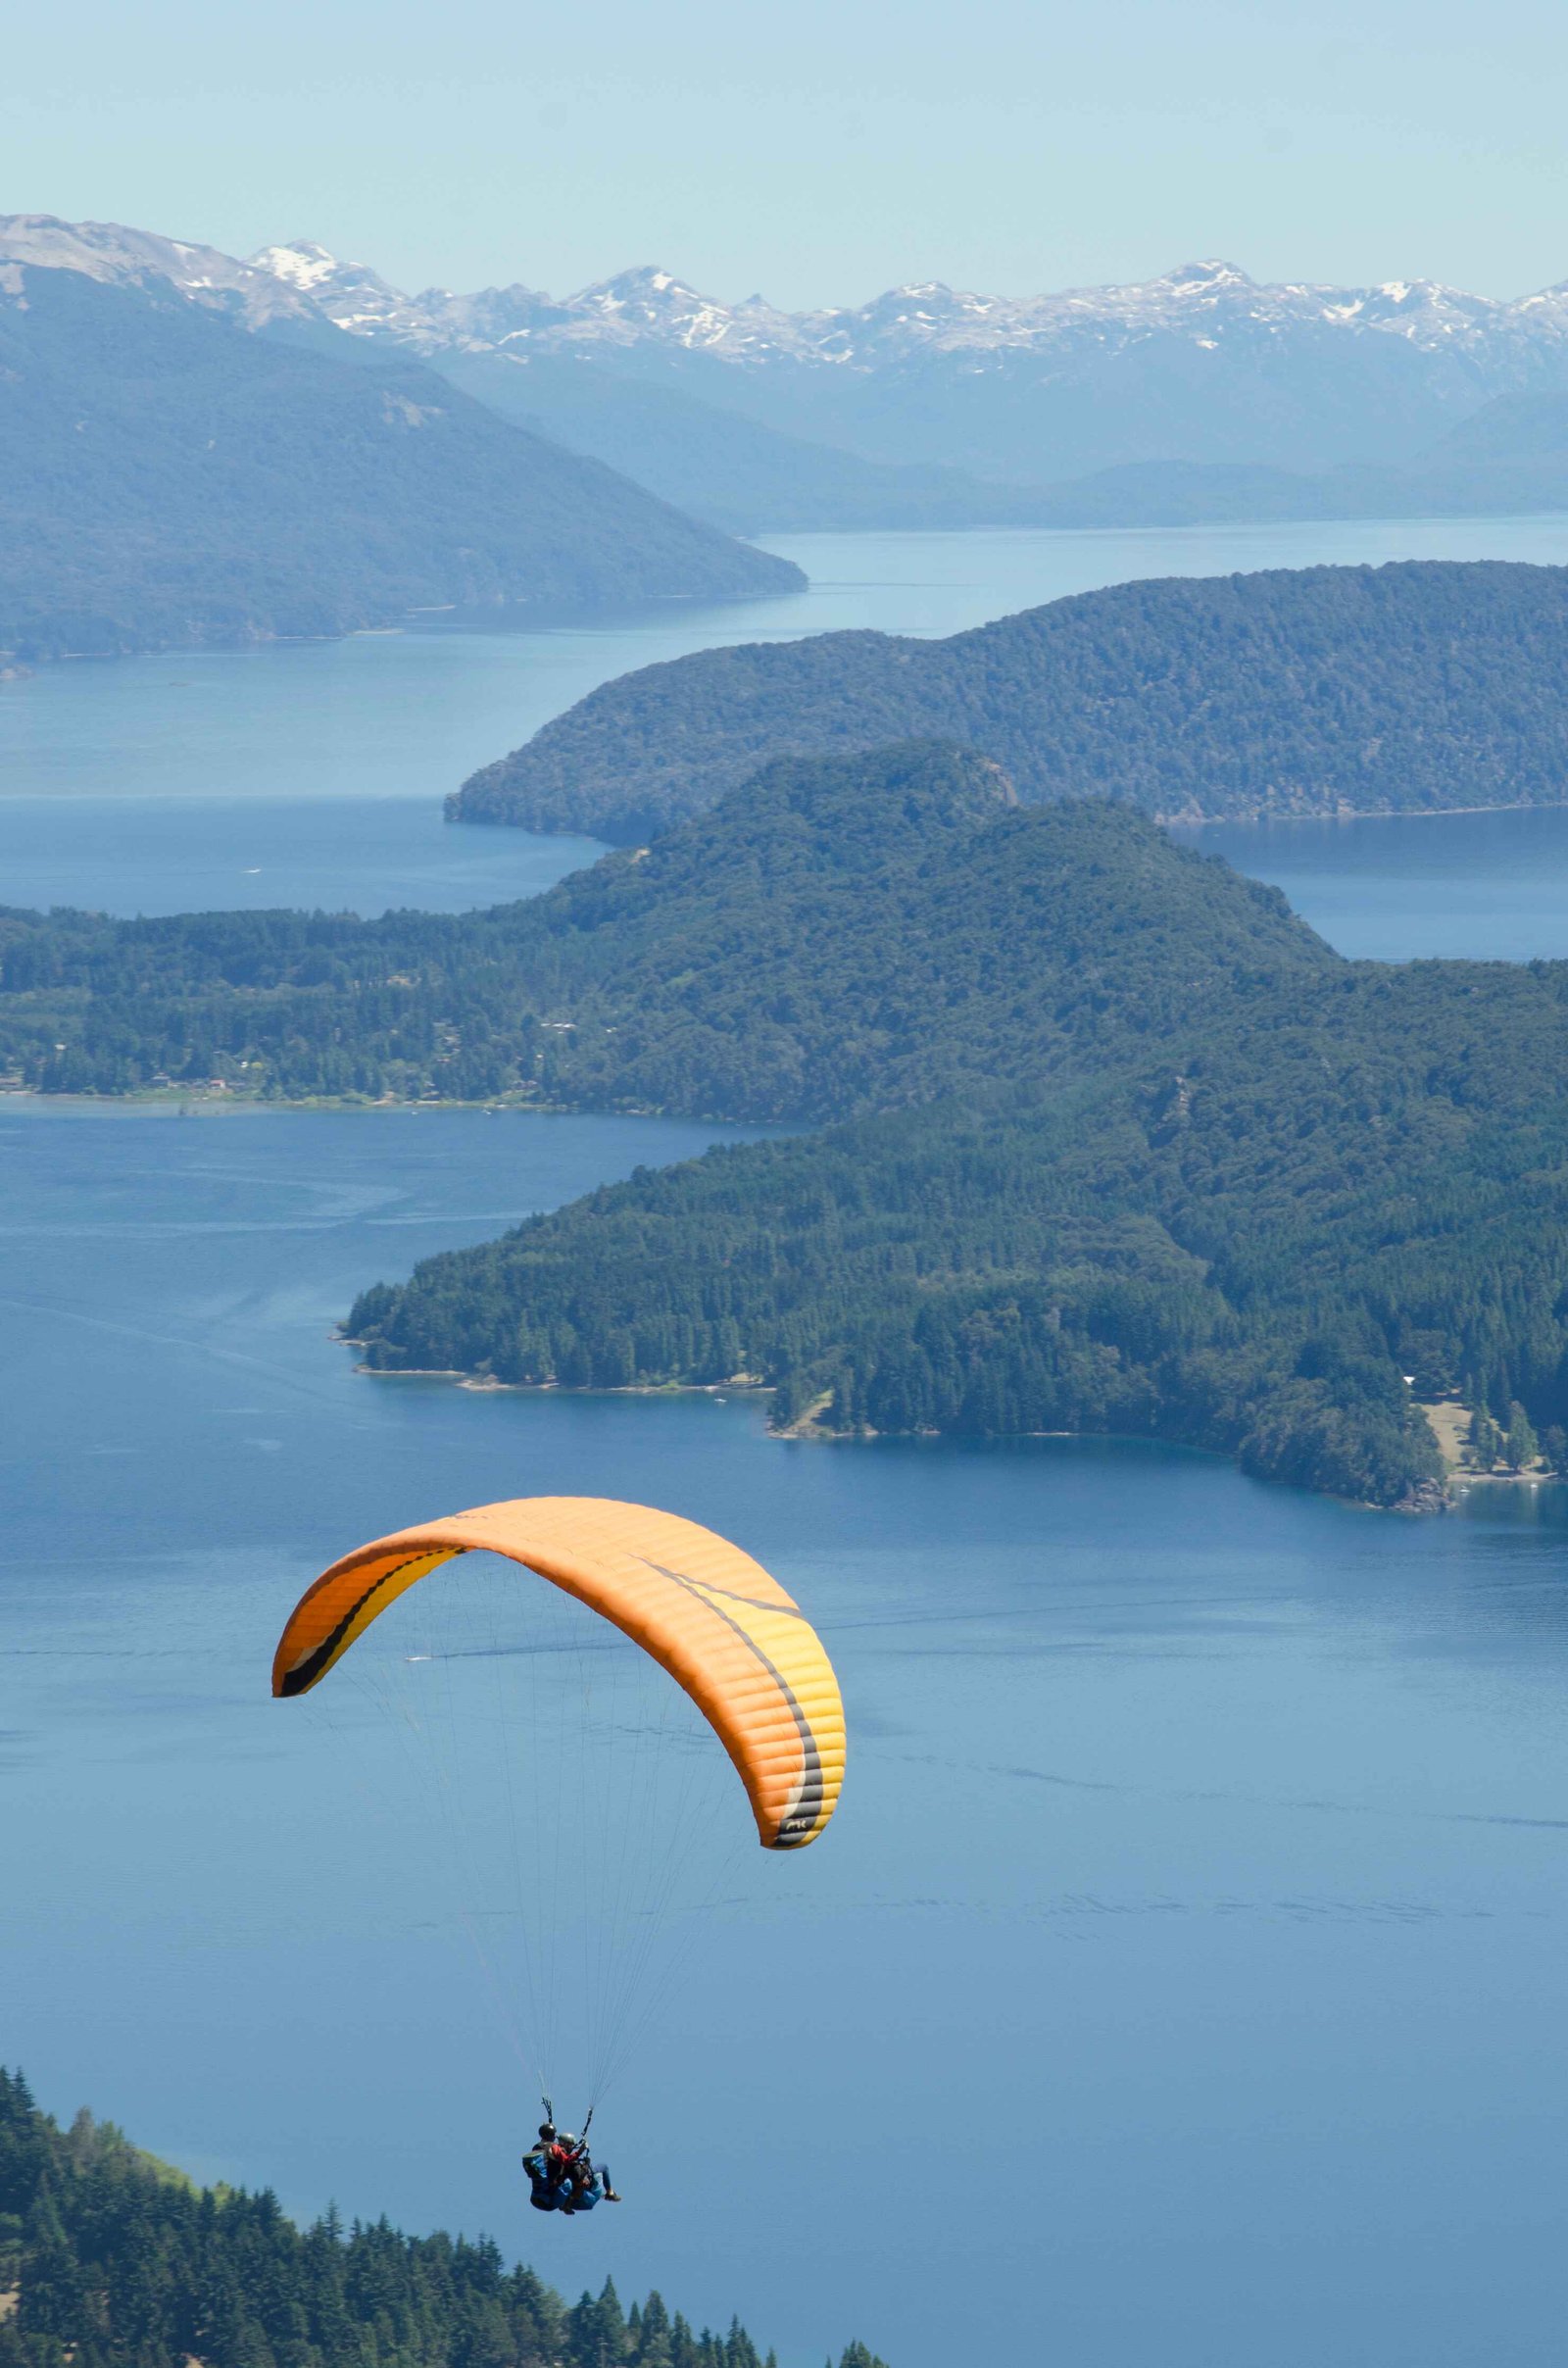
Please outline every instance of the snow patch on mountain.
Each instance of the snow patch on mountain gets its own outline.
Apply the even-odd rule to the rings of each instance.
[[[1259,283],[1235,262],[1212,258],[1187,262],[1152,280],[1017,297],[978,293],[929,281],[895,287],[858,306],[787,314],[757,295],[734,305],[708,296],[660,267],[641,266],[558,300],[521,284],[462,295],[442,289],[403,296],[363,266],[340,263],[316,245],[264,248],[250,264],[310,294],[340,326],[359,334],[389,335],[427,352],[458,345],[591,355],[597,350],[676,349],[753,370],[787,364],[865,371],[949,358],[973,367],[1027,358],[1052,372],[1156,338],[1181,340],[1207,354],[1256,344],[1293,332],[1394,336],[1425,351],[1466,356],[1490,392],[1535,380],[1548,358],[1554,370],[1568,361],[1568,282],[1514,301],[1480,297],[1427,279],[1350,288],[1308,282]]]
[[[250,259],[250,267],[267,272],[303,291],[311,292],[331,279],[342,268],[326,248],[313,242],[298,241],[264,248]]]
[[[71,271],[101,282],[145,286],[163,282],[188,300],[227,315],[253,329],[286,318],[320,318],[277,272],[239,261],[202,244],[168,238],[116,223],[71,223],[46,214],[0,215],[0,265],[23,269]]]
[[[144,286],[160,282],[253,328],[280,320],[312,321],[425,353],[492,349],[510,353],[687,352],[752,371],[783,366],[862,373],[947,364],[973,370],[1030,364],[1049,378],[1154,340],[1175,340],[1207,355],[1260,348],[1284,336],[1398,339],[1422,352],[1465,362],[1482,395],[1559,380],[1568,366],[1568,281],[1514,300],[1481,297],[1429,280],[1395,280],[1357,289],[1308,282],[1260,283],[1228,259],[1191,260],[1149,281],[1007,298],[920,281],[887,290],[862,306],[786,313],[756,295],[734,305],[707,295],[659,266],[638,267],[560,299],[520,283],[465,294],[435,287],[408,295],[364,264],[343,261],[315,241],[270,244],[243,262],[204,245],[119,225],[25,214],[0,217],[0,265],[11,287],[17,269],[67,270]]]

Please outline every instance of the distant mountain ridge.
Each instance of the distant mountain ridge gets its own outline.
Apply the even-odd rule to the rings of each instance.
[[[1034,488],[999,487],[939,464],[899,466],[810,442],[675,385],[644,383],[564,337],[534,338],[530,329],[572,310],[521,286],[483,290],[468,296],[433,289],[407,296],[364,264],[343,263],[315,242],[301,241],[258,250],[232,284],[261,322],[270,317],[250,292],[257,273],[278,287],[291,329],[318,314],[357,338],[413,351],[503,416],[609,464],[670,502],[736,534],[908,525],[949,526],[1049,522],[1050,495]],[[189,273],[177,282],[206,298],[203,275]],[[165,258],[171,275],[186,272],[182,260]]]
[[[649,385],[568,353],[514,349],[507,342],[518,317],[512,291],[407,299],[364,266],[344,265],[310,243],[267,249],[247,264],[203,245],[118,225],[28,215],[0,218],[0,296],[18,297],[25,269],[65,272],[156,299],[172,295],[238,327],[339,359],[421,361],[507,420],[616,470],[661,499],[728,534],[904,524],[957,526],[1028,520],[1050,497],[1020,495],[940,467],[885,467],[844,450],[821,448],[672,385]],[[784,562],[757,561],[757,585],[784,585]]]
[[[916,283],[858,306],[788,313],[756,296],[730,305],[646,267],[559,299],[520,281],[471,292],[400,290],[371,269],[306,240],[268,245],[244,262],[199,244],[115,226],[25,216],[0,220],[0,279],[25,264],[170,292],[265,337],[417,359],[505,419],[616,469],[668,502],[731,533],[994,525],[1084,526],[1533,512],[1568,506],[1568,467],[1524,424],[1524,409],[1568,395],[1568,282],[1517,300],[1485,298],[1424,280],[1347,288],[1304,282],[1258,283],[1230,262],[1198,262],[1135,284],[1006,299]],[[1458,433],[1480,419],[1490,423],[1475,443]]]
[[[302,241],[259,249],[249,265],[307,295],[346,326],[385,325],[443,345],[456,333],[494,343],[514,338],[556,349],[593,345],[625,351],[641,346],[709,353],[742,370],[787,361],[859,372],[942,351],[985,358],[1022,349],[1054,364],[1089,344],[1109,351],[1160,332],[1218,338],[1248,323],[1267,334],[1293,323],[1403,340],[1421,352],[1465,355],[1493,392],[1534,376],[1544,355],[1568,363],[1568,280],[1516,301],[1477,296],[1426,279],[1352,288],[1306,282],[1258,283],[1235,263],[1212,259],[1184,264],[1146,282],[1086,287],[1023,297],[977,294],[933,281],[894,287],[863,305],[788,313],[756,296],[733,304],[704,295],[662,268],[637,267],[560,299],[519,282],[464,295],[437,288],[405,296],[363,264],[343,264],[320,245]]]
[[[788,313],[758,297],[726,304],[653,267],[624,272],[560,299],[518,282],[465,295],[438,289],[406,296],[362,265],[342,265],[322,247],[304,242],[263,249],[251,260],[360,335],[391,335],[427,353],[488,346],[511,357],[564,356],[670,383],[792,433],[839,442],[878,462],[940,464],[1041,484],[1131,461],[1237,461],[1296,469],[1400,460],[1494,396],[1568,385],[1568,281],[1518,300],[1483,298],[1425,279],[1350,288],[1305,282],[1258,283],[1237,265],[1215,259],[1185,265],[1146,282],[1007,299],[925,283],[892,289],[861,306]]]

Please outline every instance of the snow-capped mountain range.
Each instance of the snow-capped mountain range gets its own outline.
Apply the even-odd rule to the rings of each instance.
[[[772,429],[852,450],[874,462],[959,467],[978,476],[1043,483],[1128,463],[1229,462],[1305,469],[1406,461],[1491,398],[1568,386],[1568,282],[1514,302],[1476,296],[1427,280],[1357,288],[1256,281],[1231,262],[1191,263],[1147,282],[1016,298],[968,293],[934,282],[892,289],[863,306],[788,314],[756,296],[732,305],[702,294],[664,271],[641,268],[559,300],[520,283],[465,295],[437,289],[406,296],[364,266],[343,264],[320,247],[301,242],[263,250],[250,261],[356,334],[395,339],[427,356],[484,349],[517,362],[569,358],[626,376],[649,377],[748,415]]]
[[[1466,356],[1489,377],[1531,371],[1539,356],[1568,353],[1568,281],[1515,301],[1478,297],[1426,279],[1352,289],[1309,283],[1259,283],[1234,263],[1208,261],[1185,265],[1151,281],[1012,298],[975,294],[933,282],[894,288],[859,307],[786,314],[757,296],[728,305],[653,267],[632,270],[560,300],[518,283],[466,295],[433,289],[406,296],[364,265],[341,263],[320,245],[299,242],[261,249],[249,264],[309,298],[344,328],[436,346],[458,340],[557,350],[670,348],[760,369],[785,361],[864,372],[930,355],[963,356],[973,363],[1019,353],[1066,359],[1088,345],[1103,353],[1154,335],[1186,338],[1199,350],[1213,351],[1222,338],[1275,334],[1304,324],[1343,334],[1397,337],[1425,352]]]
[[[1393,281],[1357,289],[1306,282],[1261,283],[1234,264],[1212,260],[1185,265],[1149,281],[1018,297],[984,295],[930,282],[893,288],[863,305],[788,314],[756,295],[734,304],[702,294],[662,269],[637,268],[559,299],[519,282],[466,294],[434,288],[407,295],[361,263],[346,263],[308,240],[267,246],[243,262],[206,246],[114,224],[71,224],[45,215],[0,217],[0,264],[74,270],[101,279],[162,279],[191,298],[260,322],[317,311],[353,334],[388,336],[430,351],[453,345],[626,354],[642,349],[699,354],[743,368],[764,369],[786,361],[865,373],[922,357],[960,356],[975,364],[1021,353],[1066,361],[1087,346],[1104,354],[1152,337],[1178,337],[1206,352],[1239,335],[1254,338],[1308,326],[1348,338],[1391,337],[1433,355],[1462,356],[1496,392],[1568,356],[1568,281],[1513,301],[1478,296],[1430,280]]]
[[[1349,464],[1403,464],[1494,397],[1568,389],[1568,281],[1517,301],[1481,297],[1422,279],[1353,289],[1306,282],[1260,283],[1230,262],[1192,263],[1146,282],[1022,297],[987,296],[929,282],[893,289],[862,306],[787,313],[755,296],[734,305],[703,294],[662,270],[638,269],[559,299],[520,282],[466,294],[436,288],[406,294],[368,269],[305,240],[265,247],[246,261],[137,230],[24,216],[0,219],[0,286],[22,266],[164,285],[264,331],[336,330],[401,346],[444,369],[487,369],[509,414],[527,404],[504,391],[496,364],[520,365],[545,409],[548,431],[574,440],[562,421],[563,368],[583,369],[582,388],[647,382],[782,433],[879,463],[954,466],[985,478],[1041,484],[1126,463],[1228,463],[1310,470]]]

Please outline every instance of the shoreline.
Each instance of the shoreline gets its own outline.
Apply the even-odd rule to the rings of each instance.
[[[558,1396],[575,1398],[706,1396],[723,1402],[730,1398],[760,1398],[774,1395],[773,1387],[750,1377],[705,1384],[672,1382],[621,1385],[564,1385],[558,1382],[507,1383],[495,1377],[468,1373],[459,1368],[377,1367],[361,1360],[353,1365],[353,1374],[381,1381],[436,1380],[475,1395]],[[362,1349],[366,1344],[335,1331],[328,1336],[339,1346]],[[863,1434],[818,1432],[817,1437],[848,1438]],[[798,1435],[792,1431],[769,1431],[768,1436],[781,1439]]]
[[[495,1100],[368,1100],[357,1097],[303,1097],[286,1099],[227,1091],[146,1088],[123,1094],[41,1093],[29,1088],[0,1087],[0,1112],[21,1107],[30,1115],[63,1109],[79,1112],[120,1110],[161,1113],[173,1117],[227,1113],[350,1112],[386,1115],[462,1110],[500,1114],[646,1116],[654,1119],[664,1113],[649,1110],[600,1110],[525,1098]],[[711,1124],[749,1124],[753,1121],[716,1119]]]
[[[1444,1493],[1449,1505],[1472,1486],[1540,1488],[1563,1483],[1560,1475],[1551,1470],[1539,1455],[1531,1465],[1515,1470],[1493,1468],[1485,1470],[1466,1461],[1472,1418],[1470,1409],[1453,1397],[1431,1402],[1415,1401],[1435,1437],[1445,1464]]]
[[[1211,828],[1258,828],[1275,825],[1291,826],[1324,823],[1350,824],[1369,819],[1425,821],[1494,814],[1568,812],[1568,797],[1552,801],[1529,800],[1500,801],[1475,805],[1430,808],[1350,808],[1342,806],[1317,812],[1279,812],[1257,809],[1246,814],[1223,815],[1181,814],[1155,814],[1150,818],[1166,830],[1196,831]]]
[[[376,1367],[360,1359],[352,1368],[356,1375],[382,1381],[432,1380],[477,1395],[664,1398],[702,1396],[724,1404],[728,1398],[771,1398],[776,1387],[748,1374],[712,1383],[668,1382],[596,1386],[564,1385],[557,1381],[513,1383],[456,1368]],[[1544,1465],[1530,1470],[1482,1472],[1450,1461],[1441,1435],[1446,1466],[1445,1481],[1424,1483],[1419,1493],[1388,1505],[1308,1488],[1304,1493],[1370,1512],[1424,1515],[1452,1510],[1458,1497],[1472,1484],[1539,1487],[1562,1484]],[[785,1426],[766,1425],[764,1438],[780,1443],[864,1444],[883,1439],[953,1444],[960,1436],[934,1429],[886,1433],[864,1428],[834,1429],[819,1421],[831,1395],[826,1392]],[[1241,1470],[1235,1454],[1155,1433],[1124,1433],[1054,1429],[1008,1433],[988,1444],[1000,1445],[1046,1440],[1107,1441],[1128,1440],[1215,1459]],[[336,1330],[330,1336],[338,1345],[361,1350],[368,1344]],[[1467,1408],[1451,1408],[1468,1420]]]
[[[402,1100],[387,1098],[310,1096],[288,1099],[228,1090],[147,1087],[123,1094],[43,1093],[31,1088],[0,1084],[0,1113],[9,1106],[24,1106],[31,1115],[62,1108],[80,1111],[125,1110],[193,1116],[220,1110],[284,1113],[299,1111],[354,1112],[391,1114],[463,1110],[497,1115],[519,1113],[559,1116],[633,1118],[723,1127],[799,1131],[795,1121],[710,1113],[690,1114],[649,1107],[547,1102],[529,1094],[468,1101],[456,1098]]]

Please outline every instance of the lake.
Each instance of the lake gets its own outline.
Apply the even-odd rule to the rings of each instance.
[[[900,2368],[933,2368],[972,2349],[1104,2368],[1320,2368],[1326,2359],[1443,2368],[1555,2358],[1568,2281],[1559,2239],[1568,2034],[1561,2006],[1568,1825],[1568,1595],[1558,1493],[1495,1494],[1442,1521],[1375,1516],[1246,1481],[1217,1460],[1138,1446],[1046,1442],[1009,1449],[780,1445],[745,1401],[493,1396],[360,1377],[328,1330],[359,1285],[632,1165],[695,1149],[710,1130],[662,1122],[453,1113],[168,1116],[0,1110],[9,1566],[0,1883],[7,1904],[5,2049],[59,2110],[86,2099],[201,2175],[274,2182],[290,2206],[491,2229],[572,2291],[606,2273],[723,2323],[735,2309],[796,2368],[858,2331]],[[270,1646],[295,1592],[330,1554],[381,1529],[496,1494],[612,1493],[688,1509],[756,1550],[817,1616],[844,1678],[855,1747],[836,1828],[800,1860],[748,1851],[743,1880],[596,2125],[628,2204],[564,2228],[524,2212],[515,2159],[535,2109],[425,1850],[379,1814],[308,1709],[266,1698]],[[721,2168],[698,2199],[671,2133],[703,2131]]]
[[[1052,598],[1137,576],[1434,557],[1568,562],[1568,518],[1178,529],[799,536],[769,542],[811,574],[808,593],[752,603],[673,607],[590,627],[484,633],[427,626],[332,642],[61,665],[0,687],[0,903],[140,913],[290,905],[374,913],[404,904],[448,911],[538,892],[594,855],[594,842],[442,823],[441,799],[465,777],[612,674],[719,642],[860,627],[942,635]],[[1355,955],[1568,953],[1568,812],[1207,829],[1201,843],[1281,885],[1333,943]]]
[[[1568,1806],[1568,1509],[1561,1489],[1477,1491],[1440,1521],[1377,1516],[1246,1480],[1216,1459],[1118,1442],[780,1444],[751,1399],[522,1396],[363,1378],[330,1331],[359,1287],[629,1170],[696,1152],[716,1130],[674,1122],[450,1111],[174,1115],[0,1102],[0,1432],[10,1541],[0,1751],[3,2039],[52,2110],[87,2101],[201,2176],[274,2183],[289,2207],[488,2229],[571,2293],[607,2274],[720,2325],[735,2311],[794,2368],[859,2334],[898,2368],[944,2368],[976,2352],[1098,2368],[1466,2368],[1556,2362],[1568,2284],[1560,2234],[1568,2028],[1562,2009]],[[490,1497],[550,1490],[640,1497],[693,1513],[756,1551],[816,1616],[843,1676],[854,1743],[843,1811],[825,1842],[796,1860],[747,1850],[730,1895],[596,2126],[628,2202],[566,2228],[526,2212],[515,2159],[536,2112],[428,1850],[388,1811],[373,1730],[351,1783],[330,1722],[266,1698],[270,1646],[298,1588],[333,1554],[385,1527]],[[586,636],[413,634],[269,652],[63,667],[1,690],[0,901],[103,904],[477,902],[537,887],[590,850],[439,824],[438,794],[597,675],[741,625],[730,614]],[[936,631],[1121,572],[1435,551],[1568,557],[1562,521],[1274,530],[1239,535],[839,538],[812,617]],[[1202,835],[1296,891],[1348,951],[1558,952],[1549,866],[1568,847],[1555,814]],[[694,2182],[687,2132],[718,2165]]]
[[[1339,950],[1351,957],[1396,961],[1434,957],[1521,960],[1568,958],[1568,807],[1426,815],[1376,816],[1203,826],[1177,836],[1283,888],[1293,906]]]

